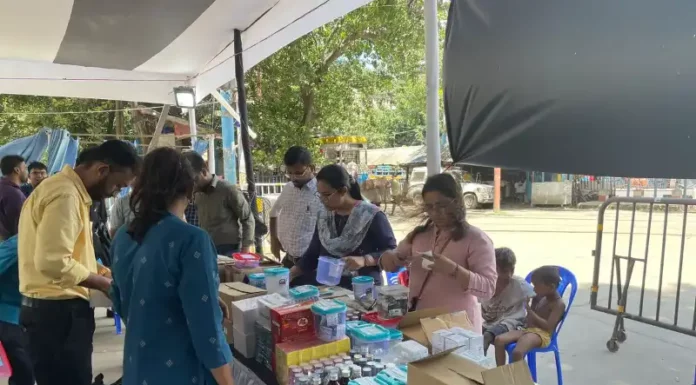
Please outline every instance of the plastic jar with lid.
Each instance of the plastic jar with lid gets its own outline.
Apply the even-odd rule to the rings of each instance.
[[[296,303],[308,301],[318,301],[320,297],[319,290],[316,286],[308,285],[304,285],[293,288],[289,290],[290,298]]]
[[[357,301],[361,304],[369,304],[371,307],[374,300],[374,278],[369,276],[357,276],[352,278],[352,284],[353,288],[354,298]]]
[[[249,283],[249,284],[258,288],[265,289],[266,287],[265,274],[263,273],[254,273],[248,275]]]
[[[390,340],[389,343],[390,349],[396,345],[397,344],[403,341],[403,333],[400,331],[396,329],[389,329],[390,336]]]
[[[342,276],[345,265],[345,261],[343,259],[326,256],[320,256],[319,259],[317,268],[316,279],[319,283],[329,286],[335,286],[339,284]]]
[[[276,267],[272,268],[264,269],[264,273],[266,282],[266,288],[269,294],[277,293],[283,295],[287,297],[289,294],[289,269],[281,267]]]
[[[367,348],[370,354],[376,357],[382,357],[388,353],[390,346],[390,330],[381,326],[373,324],[368,324],[363,326],[352,329],[352,339],[354,346],[360,348],[361,350]]]
[[[345,337],[346,333],[346,305],[340,301],[332,300],[321,300],[311,306],[311,310],[314,315],[314,324],[317,336],[321,341],[329,342],[339,340]]]

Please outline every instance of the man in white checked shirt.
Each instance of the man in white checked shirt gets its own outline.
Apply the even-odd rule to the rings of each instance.
[[[271,210],[270,217],[271,250],[276,257],[280,259],[280,254],[282,250],[287,254],[283,260],[283,265],[289,268],[303,255],[309,245],[315,230],[318,211],[322,205],[316,194],[316,180],[314,174],[314,167],[311,154],[308,149],[300,146],[293,146],[284,154],[284,162],[286,169],[286,176],[291,180],[284,187],[280,196]]]

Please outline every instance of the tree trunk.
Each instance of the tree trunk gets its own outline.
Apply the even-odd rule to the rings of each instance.
[[[314,119],[314,109],[315,95],[314,91],[310,85],[302,87],[301,92],[301,97],[303,104],[303,112],[302,125],[309,128]]]

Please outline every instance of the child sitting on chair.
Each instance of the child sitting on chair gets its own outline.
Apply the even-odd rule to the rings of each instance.
[[[494,296],[490,299],[481,301],[483,322],[484,352],[486,352],[497,336],[516,330],[523,325],[526,317],[525,305],[529,299],[535,296],[533,288],[521,277],[514,275],[516,262],[516,256],[510,248],[495,248],[496,268],[498,276]]]
[[[527,315],[524,329],[511,331],[496,337],[494,342],[497,366],[506,365],[506,346],[511,343],[516,342],[516,346],[512,353],[512,362],[523,360],[528,352],[533,349],[547,347],[551,341],[551,337],[564,314],[565,304],[557,289],[561,280],[558,268],[554,266],[544,266],[533,271],[531,279],[536,295],[527,306]]]

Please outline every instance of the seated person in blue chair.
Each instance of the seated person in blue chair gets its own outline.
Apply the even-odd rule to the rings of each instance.
[[[516,346],[512,353],[512,362],[522,361],[528,352],[534,349],[548,347],[551,342],[551,338],[565,311],[565,304],[557,289],[561,280],[558,268],[554,266],[543,266],[533,271],[531,279],[536,295],[527,306],[527,315],[524,327],[520,330],[511,331],[497,336],[494,341],[496,361],[498,366],[506,365],[506,345],[515,342]]]
[[[490,299],[481,301],[483,323],[484,349],[486,353],[496,337],[505,333],[516,330],[523,326],[526,318],[525,304],[536,295],[532,287],[523,277],[514,275],[516,262],[516,256],[511,249],[504,247],[495,249],[497,277],[495,295]]]

